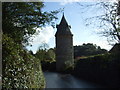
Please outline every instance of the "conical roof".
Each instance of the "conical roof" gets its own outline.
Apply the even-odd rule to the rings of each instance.
[[[57,25],[57,30],[56,35],[72,35],[71,30],[70,32],[70,27],[67,22],[65,18],[64,13],[61,20],[61,21],[59,25]]]
[[[64,14],[63,13],[62,19],[60,23],[60,25],[68,26],[68,24],[65,18]]]

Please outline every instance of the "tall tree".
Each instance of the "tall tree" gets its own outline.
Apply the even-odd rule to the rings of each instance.
[[[3,2],[2,5],[2,28],[3,32],[2,39],[2,79],[2,87],[5,88],[45,88],[45,81],[41,68],[40,60],[36,58],[25,50],[22,46],[26,46],[24,45],[29,44],[28,41],[30,36],[37,32],[36,31],[35,28],[44,26],[47,24],[51,24],[54,19],[57,19],[57,17],[55,16],[58,12],[59,11],[43,12],[42,9],[44,7],[44,3],[40,2]]]
[[[59,11],[55,10],[57,11],[45,12],[43,12],[42,9],[44,7],[44,3],[42,2],[3,2],[2,5],[2,26],[3,32],[4,34],[8,34],[11,38],[13,38],[15,42],[23,44],[28,44],[29,37],[35,33],[36,32],[35,28],[42,27],[46,25],[46,24],[50,24],[54,23],[52,21],[58,18],[55,16]]]

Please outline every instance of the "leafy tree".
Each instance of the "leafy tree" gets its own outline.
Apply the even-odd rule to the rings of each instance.
[[[3,33],[8,34],[12,39],[13,37],[14,41],[20,44],[23,44],[28,45],[28,41],[30,36],[34,34],[36,31],[36,29],[34,28],[42,27],[46,25],[46,24],[50,24],[54,23],[52,21],[58,18],[55,16],[59,11],[55,10],[57,11],[45,12],[43,12],[42,9],[44,7],[44,3],[40,2],[3,2],[2,5],[2,23]]]
[[[48,56],[47,53],[47,48],[49,47],[48,44],[47,44],[43,42],[39,47],[35,55],[35,57],[39,59],[41,61],[45,61],[47,56]]]
[[[35,55],[35,57],[39,59],[40,61],[45,62],[50,62],[55,61],[55,50],[52,48],[48,49],[48,51],[45,47],[44,50],[41,45]],[[45,44],[42,46],[46,45],[48,44]]]
[[[77,58],[75,57],[87,56],[101,54],[103,54],[107,52],[107,50],[99,48],[101,47],[96,45],[95,45],[91,43],[87,43],[87,44],[80,45],[78,46],[74,46],[74,57]]]
[[[2,39],[2,63],[3,67],[2,74],[2,87],[5,88],[44,88],[45,86],[45,81],[41,68],[41,64],[40,60],[36,58],[32,55],[27,51],[24,46],[29,44],[29,37],[36,33],[36,29],[35,28],[41,27],[41,28],[47,24],[51,24],[54,19],[57,19],[57,17],[55,16],[58,12],[59,11],[43,12],[42,9],[44,6],[43,2],[3,2],[2,5],[2,28],[3,32]]]
[[[41,61],[43,61],[47,58],[45,58],[46,51],[42,49],[40,49],[36,52],[35,57],[37,58]]]
[[[52,48],[51,47],[48,51],[49,57],[51,61],[55,61],[55,50]]]

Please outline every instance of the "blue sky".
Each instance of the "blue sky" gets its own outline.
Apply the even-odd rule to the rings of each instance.
[[[60,8],[64,8],[64,14],[67,21],[70,26],[71,24],[71,30],[74,36],[73,37],[73,45],[82,45],[84,43],[92,43],[97,45],[98,46],[102,46],[100,47],[108,50],[113,46],[107,45],[110,43],[108,43],[106,38],[104,37],[99,37],[101,36],[95,33],[97,32],[94,32],[98,29],[96,27],[92,28],[93,27],[86,27],[85,24],[86,21],[85,20],[86,18],[96,15],[98,15],[103,12],[96,9],[98,9],[97,7],[95,8],[90,8],[89,10],[81,8],[76,2],[68,2],[70,3],[64,2],[44,2],[45,6],[43,10],[43,11],[47,11],[56,10]],[[44,30],[38,29],[37,30],[41,32],[33,38],[33,42],[30,43],[34,46],[30,47],[27,47],[28,50],[32,50],[35,53],[38,48],[41,44],[45,42],[46,43],[49,45],[49,48],[54,48],[55,46],[55,36],[54,36],[56,31],[57,31],[55,27],[54,29],[50,26],[46,26],[46,27],[42,29]],[[54,22],[56,23],[54,24],[59,24],[61,20],[63,13],[60,13],[56,16],[58,16],[58,20]],[[84,5],[94,3],[96,2],[79,2]],[[85,11],[84,12],[84,13],[81,12]]]

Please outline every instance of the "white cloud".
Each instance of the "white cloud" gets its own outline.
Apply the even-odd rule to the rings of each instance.
[[[44,43],[42,42],[48,43],[51,38],[54,37],[54,30],[52,26],[47,26],[49,27],[41,28],[43,29],[39,28],[36,29],[38,34],[37,34],[30,38],[33,39],[33,42],[31,42],[32,45],[39,44],[37,45]]]
[[[29,50],[32,50],[34,54],[35,52],[36,54],[36,50],[37,51],[39,46],[44,43],[47,43],[49,47],[49,42],[50,44],[52,39],[53,41],[54,37],[55,31],[52,26],[49,26],[42,28],[43,29],[39,28],[36,29],[37,33],[34,35],[32,35],[34,36],[29,39],[33,39],[32,42],[29,43],[33,46],[31,47],[29,46],[25,47]]]
[[[104,49],[110,50],[112,48],[111,44],[110,46],[107,40],[101,40],[103,41],[99,41],[95,42],[97,46],[99,46]]]
[[[64,5],[73,3],[74,2],[78,2],[82,0],[64,0],[60,2],[60,5]]]

